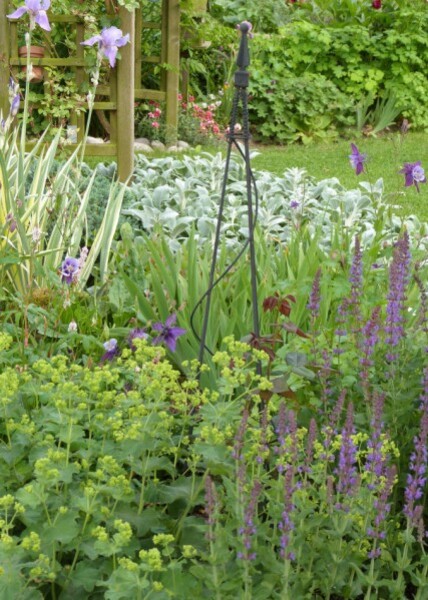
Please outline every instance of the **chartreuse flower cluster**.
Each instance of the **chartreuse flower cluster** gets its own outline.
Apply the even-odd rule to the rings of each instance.
[[[232,441],[235,431],[231,421],[226,429],[214,418],[201,417],[201,411],[211,412],[221,401],[220,393],[200,389],[196,381],[197,365],[193,364],[195,379],[184,380],[165,358],[165,349],[147,344],[145,339],[134,339],[135,347],[125,352],[114,362],[89,368],[70,362],[67,357],[59,355],[49,360],[38,360],[24,371],[7,368],[0,374],[0,389],[4,418],[0,423],[0,433],[6,453],[0,456],[0,556],[7,578],[0,579],[1,593],[20,594],[27,588],[44,593],[53,586],[58,590],[70,586],[74,575],[88,569],[89,578],[81,595],[88,597],[101,585],[112,591],[121,577],[133,576],[129,594],[144,589],[173,591],[170,574],[178,569],[185,571],[199,558],[200,548],[186,537],[179,544],[174,525],[177,503],[185,509],[179,527],[188,529],[186,513],[203,502],[203,477],[200,448],[193,447],[193,431],[201,424],[203,431],[221,431]],[[244,350],[250,354],[250,348],[236,345],[236,364],[245,371]],[[5,455],[18,449],[13,472]],[[12,341],[4,333],[0,339],[6,349]],[[202,435],[198,437],[204,449],[212,446]],[[156,533],[151,526],[158,521]],[[240,385],[237,379],[229,385]]]

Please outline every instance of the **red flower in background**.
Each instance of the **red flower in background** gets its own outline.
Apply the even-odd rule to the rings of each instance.
[[[381,9],[382,8],[382,4],[381,0],[373,0],[372,3],[372,7],[377,10]]]

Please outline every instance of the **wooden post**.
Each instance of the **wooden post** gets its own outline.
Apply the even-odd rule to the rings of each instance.
[[[167,52],[166,61],[168,65],[168,69],[166,73],[166,108],[167,144],[176,141],[177,137],[178,115],[178,100],[180,53],[180,15],[179,0],[166,0],[164,4],[167,8],[167,37],[166,41],[167,47]]]
[[[135,16],[133,11],[130,12],[121,6],[119,13],[123,35],[130,33],[130,43],[120,49],[121,59],[117,61],[117,133],[118,137],[117,142],[118,176],[120,181],[124,182],[129,178],[133,171],[134,159],[134,64],[135,24]]]
[[[0,109],[2,112],[5,119],[9,112],[9,97],[8,93],[9,71],[10,46],[9,29],[8,21],[6,17],[8,10],[8,0],[0,0]]]
[[[141,81],[142,55],[142,24],[143,18],[141,4],[135,14],[135,88],[140,90],[142,86]]]

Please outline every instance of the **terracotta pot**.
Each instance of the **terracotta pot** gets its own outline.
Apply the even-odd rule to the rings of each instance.
[[[32,83],[37,83],[42,81],[44,77],[44,72],[43,67],[32,64],[32,69],[30,81]],[[43,47],[35,46],[30,46],[30,57],[35,60],[43,58],[45,54],[45,50]],[[25,61],[27,60],[27,47],[23,46],[18,49],[18,56]],[[27,67],[25,66],[21,67],[22,72],[26,72]],[[33,63],[33,60],[30,61]]]

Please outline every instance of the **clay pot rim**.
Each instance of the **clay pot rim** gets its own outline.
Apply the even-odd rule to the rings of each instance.
[[[44,47],[38,46],[30,46],[30,55],[31,57],[44,56],[45,52],[45,51]],[[18,55],[21,56],[26,56],[27,54],[27,48],[26,46],[22,46],[18,48]]]

